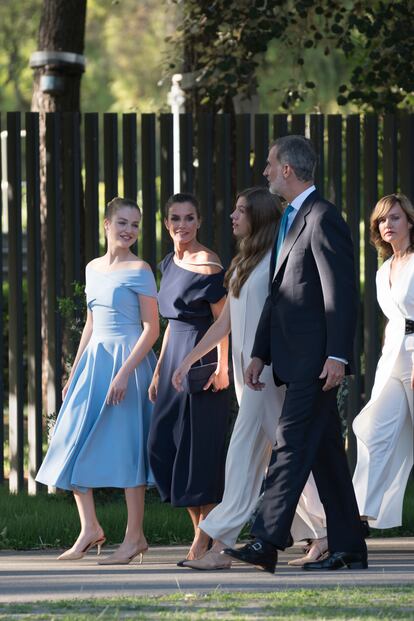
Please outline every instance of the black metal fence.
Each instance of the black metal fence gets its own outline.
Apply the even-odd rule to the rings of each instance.
[[[10,489],[15,492],[23,489],[26,475],[30,493],[37,490],[34,477],[42,458],[43,417],[59,409],[62,374],[62,327],[57,306],[58,297],[68,293],[72,282],[83,280],[84,264],[100,253],[100,207],[115,195],[138,198],[143,210],[142,232],[139,241],[139,254],[154,267],[169,248],[169,240],[162,225],[162,206],[173,191],[173,117],[169,114],[137,114],[55,113],[46,115],[46,201],[47,205],[45,247],[41,247],[41,224],[39,116],[35,113],[12,112],[0,115],[0,129],[7,131],[7,173],[6,198],[2,202],[0,246],[6,234],[8,243],[7,271],[0,265],[0,332],[0,360],[7,361],[0,376],[0,483],[5,480],[5,457],[9,460],[8,477]],[[370,211],[380,195],[400,190],[414,200],[414,115],[403,112],[397,115],[282,115],[213,115],[206,113],[195,119],[189,114],[180,115],[180,173],[181,191],[194,191],[200,199],[203,218],[201,241],[216,249],[225,264],[229,264],[233,250],[230,216],[236,192],[248,186],[266,183],[262,175],[271,139],[290,133],[306,134],[314,141],[319,157],[316,179],[318,188],[341,209],[352,231],[361,297],[361,309],[355,348],[358,365],[355,377],[350,381],[347,408],[350,420],[356,415],[371,389],[380,347],[379,314],[375,298],[376,252],[369,246],[367,224]],[[46,298],[49,311],[47,325],[42,328],[48,339],[47,399],[42,398],[41,354],[42,350],[41,300]],[[41,281],[41,250],[47,255],[47,281]],[[23,270],[22,236],[27,238],[27,264]],[[352,454],[353,442],[350,433],[349,447]],[[8,456],[4,451],[8,433]]]

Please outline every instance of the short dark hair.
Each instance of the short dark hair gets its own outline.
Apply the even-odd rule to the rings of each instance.
[[[313,180],[317,159],[315,150],[311,141],[305,137],[300,135],[290,135],[276,139],[271,146],[277,148],[277,158],[280,162],[289,164],[294,171],[298,180],[305,182]]]
[[[201,219],[201,213],[199,203],[197,199],[193,194],[189,193],[176,193],[169,197],[165,205],[165,217],[168,218],[170,208],[173,204],[178,203],[184,203],[188,202],[188,203],[192,204],[195,209],[198,219]]]
[[[141,211],[138,205],[134,200],[120,197],[115,197],[107,203],[105,210],[105,219],[111,220],[118,210],[125,207],[132,208],[136,209],[141,217]]]

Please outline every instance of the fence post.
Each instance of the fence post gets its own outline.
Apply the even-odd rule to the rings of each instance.
[[[216,247],[223,265],[227,268],[230,264],[233,253],[234,244],[230,216],[233,198],[232,193],[231,145],[232,137],[232,123],[231,114],[223,113],[216,116],[216,136],[215,140],[216,148],[215,174],[216,198],[216,219],[215,223],[216,239]]]
[[[213,192],[213,115],[208,112],[202,112],[198,115],[197,122],[197,131],[198,139],[197,144],[198,158],[197,185],[202,217],[203,221],[200,230],[200,241],[207,246],[211,248],[213,244],[214,235],[213,230],[213,217],[214,211]]]
[[[194,139],[193,124],[193,117],[191,113],[180,114],[180,163],[181,191],[193,193],[194,189],[194,177],[193,154],[193,143]]]
[[[414,114],[405,111],[400,113],[399,112],[398,120],[400,139],[399,161],[400,181],[400,190],[414,203],[414,175],[413,171],[414,151]]]
[[[28,112],[26,116],[26,177],[27,191],[26,195],[27,211],[27,296],[29,302],[27,308],[27,367],[28,401],[28,494],[36,494],[41,485],[34,480],[42,460],[42,350],[41,327],[41,264],[40,209],[39,114]]]
[[[375,279],[378,263],[376,250],[370,245],[369,216],[378,199],[378,117],[374,114],[367,114],[364,119],[364,144],[363,163],[364,185],[364,215],[365,233],[364,246],[365,268],[364,297],[364,340],[365,362],[365,374],[364,383],[365,401],[370,397],[380,350],[378,307],[376,300],[376,290]]]
[[[47,155],[46,178],[47,216],[46,222],[47,232],[47,270],[48,278],[47,301],[47,328],[48,350],[48,383],[47,398],[48,414],[57,413],[61,405],[62,371],[61,365],[62,357],[62,333],[61,318],[58,311],[58,299],[61,295],[62,288],[61,269],[62,262],[61,221],[62,202],[61,183],[61,113],[46,113],[46,147]]]
[[[4,331],[3,310],[4,306],[3,295],[3,228],[2,224],[3,218],[3,210],[5,206],[3,204],[3,193],[0,187],[0,337],[0,360],[4,362],[4,340],[5,336]],[[4,484],[4,456],[5,429],[4,408],[5,404],[4,399],[4,373],[3,369],[0,373],[0,485]],[[0,134],[1,132],[1,126],[2,116],[0,113]]]
[[[252,185],[252,172],[250,164],[251,136],[250,114],[237,114],[236,118],[236,191],[238,192]]]
[[[273,117],[273,139],[275,140],[280,137],[288,135],[288,131],[287,114],[274,114]]]
[[[104,113],[104,171],[105,193],[105,204],[118,195],[118,118],[116,113]]]
[[[85,167],[85,263],[87,263],[99,255],[99,121],[97,113],[87,113],[84,115]]]
[[[7,117],[7,160],[8,182],[8,214],[9,236],[8,265],[9,291],[9,442],[10,466],[9,487],[11,492],[16,493],[22,491],[24,484],[23,455],[24,429],[24,377],[23,354],[24,325],[23,310],[22,269],[22,255],[21,180],[21,118],[19,112],[8,112]]]
[[[81,280],[81,200],[82,196],[81,175],[80,126],[80,115],[76,112],[65,112],[62,117],[63,127],[63,151],[65,155],[63,159],[62,182],[62,192],[64,228],[63,246],[64,266],[65,275],[64,280],[64,292],[66,296],[71,295],[73,282]]]
[[[317,153],[317,163],[315,173],[315,185],[320,194],[324,195],[324,175],[325,171],[324,144],[324,115],[320,114],[310,114],[310,139]]]
[[[342,115],[328,115],[328,169],[327,196],[330,201],[338,207],[339,211],[342,211]]]
[[[397,122],[395,114],[385,114],[383,120],[383,142],[382,147],[383,192],[384,195],[390,194],[397,191],[397,163],[398,159],[397,142]]]
[[[267,186],[267,181],[263,175],[266,165],[269,148],[269,114],[256,114],[254,118],[254,153],[253,176],[253,181],[254,185]]]
[[[305,136],[306,122],[306,115],[304,114],[292,114],[291,119],[291,134]]]
[[[161,176],[160,191],[160,209],[161,231],[161,256],[163,257],[172,250],[172,243],[171,238],[164,225],[164,207],[167,200],[172,195],[174,190],[173,149],[173,115],[169,113],[160,114],[160,172]]]
[[[142,114],[141,143],[142,187],[143,214],[142,231],[142,239],[143,257],[150,265],[155,272],[157,262],[156,243],[156,214],[157,208],[155,179],[156,181],[156,167],[155,114],[151,113]]]
[[[356,458],[356,440],[352,428],[352,422],[361,409],[361,365],[362,343],[362,306],[360,302],[361,297],[360,268],[360,194],[361,158],[360,119],[358,114],[348,115],[346,122],[346,219],[351,232],[354,246],[354,255],[357,293],[358,293],[358,310],[356,334],[354,344],[354,375],[348,379],[349,391],[347,402],[348,444],[347,456],[351,470],[355,468]]]

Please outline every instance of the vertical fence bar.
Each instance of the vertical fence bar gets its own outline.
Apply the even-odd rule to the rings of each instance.
[[[180,123],[180,167],[181,191],[193,193],[194,189],[193,143],[194,142],[193,129],[193,117],[191,113],[186,113],[184,114],[180,114],[179,125]]]
[[[118,118],[116,113],[104,113],[104,171],[105,193],[105,204],[118,195]]]
[[[203,221],[200,230],[200,241],[209,247],[213,247],[214,237],[214,213],[213,190],[213,140],[214,122],[213,115],[208,112],[203,112],[198,115],[197,122],[197,131],[198,139],[197,143],[198,159],[197,184],[198,194],[200,200],[202,219]]]
[[[61,320],[58,310],[58,299],[62,293],[61,267],[62,263],[62,224],[61,220],[62,202],[61,182],[62,178],[61,163],[61,147],[62,121],[60,113],[46,113],[46,149],[47,153],[46,182],[47,216],[46,220],[47,236],[47,270],[48,278],[47,301],[47,328],[48,350],[48,384],[47,397],[48,413],[57,413],[61,404],[62,370],[61,364],[62,356],[62,329]]]
[[[238,114],[236,117],[236,188],[237,192],[238,192],[252,185],[252,171],[250,163],[251,141],[251,122],[249,114]]]
[[[164,207],[168,198],[172,195],[174,190],[173,149],[173,114],[160,114],[160,168],[161,179],[160,188],[160,206],[161,228],[161,256],[164,257],[172,248],[171,238],[163,223],[164,217]]]
[[[288,121],[287,114],[275,114],[273,117],[273,138],[274,140],[280,137],[282,137],[288,134]]]
[[[135,113],[122,114],[122,156],[123,178],[123,197],[136,201],[137,200],[138,186],[137,168],[138,164],[137,157],[137,118]]]
[[[414,201],[414,120],[414,114],[406,112],[399,113],[398,121],[400,138],[399,156],[400,154],[399,165],[400,176],[399,183],[400,189],[413,203]]]
[[[231,153],[232,127],[230,114],[219,114],[216,118],[216,158],[215,162],[216,180],[216,221],[215,225],[216,237],[216,248],[223,264],[227,268],[231,261],[234,246],[230,216],[232,209],[232,184]]]
[[[315,172],[315,183],[316,187],[323,196],[324,192],[324,170],[325,166],[324,155],[324,115],[320,114],[310,114],[310,139],[317,153],[317,164]]]
[[[327,196],[330,201],[337,206],[340,211],[342,210],[342,115],[328,115],[328,169],[327,192]]]
[[[26,116],[26,155],[27,241],[27,295],[29,302],[27,309],[27,368],[28,402],[28,494],[35,494],[41,486],[35,479],[36,474],[41,464],[42,458],[42,350],[41,327],[41,261],[40,208],[39,114],[28,112]]]
[[[87,113],[84,115],[85,165],[85,262],[87,263],[99,255],[99,122],[97,113]]]
[[[21,160],[21,118],[19,112],[9,112],[7,116],[7,160],[8,182],[8,220],[9,232],[8,267],[9,289],[9,446],[10,466],[9,487],[11,492],[16,493],[23,489],[24,483],[23,448],[24,438],[24,375],[23,352],[24,328],[23,306],[22,271],[22,248],[21,183],[22,179]]]
[[[135,113],[122,114],[122,158],[123,180],[123,197],[136,201],[137,199],[138,187],[137,134],[137,118]],[[138,241],[131,248],[132,252],[138,254]]]
[[[383,155],[382,161],[383,165],[383,194],[386,195],[397,191],[397,172],[398,174],[397,165],[398,158],[397,143],[397,120],[395,114],[385,114],[383,121],[383,143],[382,147]]]
[[[142,114],[141,143],[142,187],[143,214],[142,235],[143,258],[150,264],[151,268],[155,271],[157,259],[156,246],[156,214],[157,210],[156,189],[156,115],[152,113]]]
[[[369,398],[373,385],[380,347],[378,309],[377,311],[375,278],[378,263],[376,250],[370,245],[369,216],[378,199],[378,117],[373,114],[367,114],[364,119],[363,167],[364,173],[364,212],[365,238],[364,242],[365,248],[364,252],[365,268],[364,299],[364,340],[365,362],[365,374],[364,383],[365,401]]]
[[[269,114],[256,114],[254,118],[254,154],[253,177],[253,181],[254,185],[266,186],[267,182],[263,175],[266,164],[269,148]]]
[[[4,326],[3,311],[4,307],[3,292],[3,274],[4,270],[3,255],[3,210],[5,206],[3,204],[3,194],[0,190],[0,338],[0,359],[2,362],[2,368],[0,372],[0,485],[4,484],[4,462],[5,424],[4,409],[5,403],[4,384],[5,386],[4,375],[4,357],[5,353],[4,338]],[[1,132],[2,116],[0,113],[0,134]],[[1,163],[1,155],[0,157],[0,165]]]
[[[347,116],[346,123],[346,219],[351,231],[353,241],[357,291],[359,302],[361,288],[360,276],[360,224],[361,212],[360,208],[361,172],[361,164],[360,117],[356,114]],[[348,379],[349,391],[347,402],[348,442],[347,456],[352,471],[356,462],[356,440],[352,430],[352,422],[361,409],[361,391],[362,387],[361,374],[361,359],[363,342],[362,333],[362,305],[359,303],[356,334],[354,345],[354,374]]]
[[[65,155],[63,158],[62,183],[63,219],[64,234],[63,239],[64,291],[65,296],[71,296],[73,282],[81,280],[81,241],[80,234],[81,226],[80,222],[81,208],[81,174],[80,123],[80,115],[76,112],[67,112],[62,114],[62,125],[63,151]]]
[[[292,134],[301,135],[305,136],[306,119],[306,115],[304,114],[292,114],[291,121],[291,132]]]

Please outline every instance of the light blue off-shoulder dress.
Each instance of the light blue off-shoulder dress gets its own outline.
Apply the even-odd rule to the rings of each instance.
[[[130,376],[125,399],[118,405],[106,405],[106,398],[111,382],[134,347],[142,331],[138,294],[156,297],[156,286],[153,274],[149,269],[122,269],[105,273],[97,271],[89,265],[86,270],[86,286],[87,304],[93,315],[93,330],[91,338],[80,359],[59,414],[48,451],[36,478],[38,482],[64,489],[85,492],[88,488],[107,487],[123,488],[154,484],[148,463],[146,446],[152,409],[147,393],[155,365],[155,355],[151,351]]]

